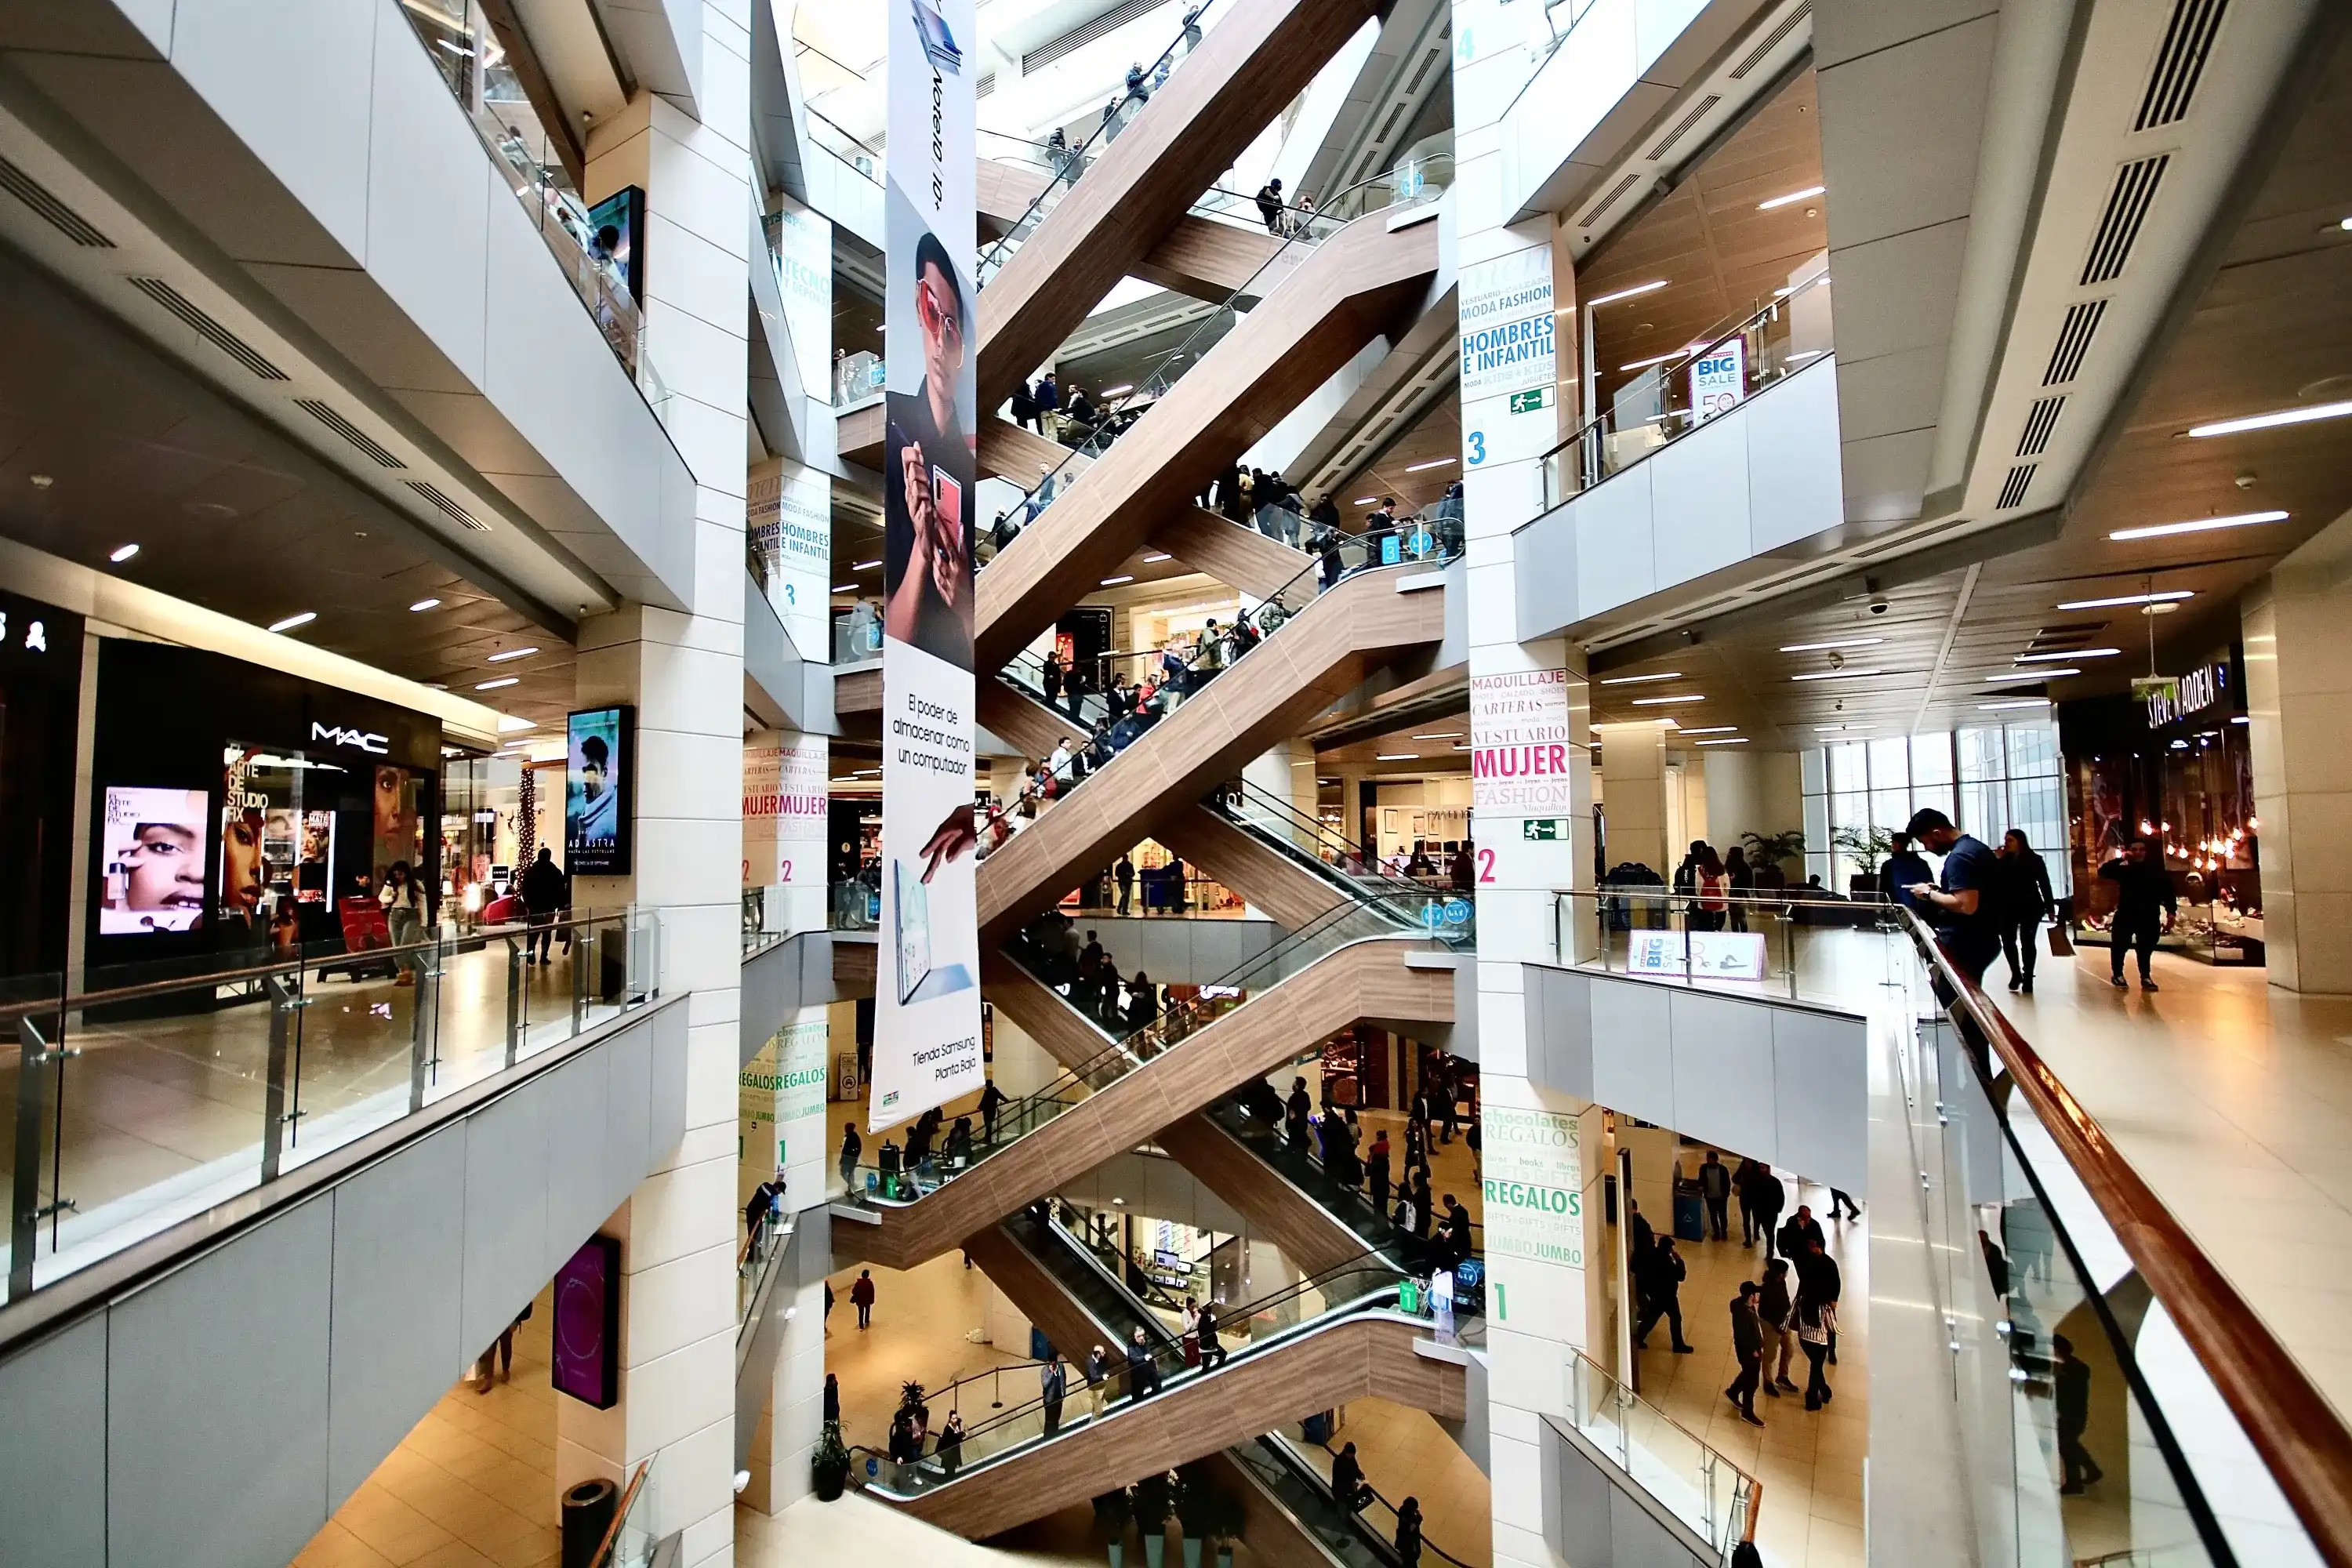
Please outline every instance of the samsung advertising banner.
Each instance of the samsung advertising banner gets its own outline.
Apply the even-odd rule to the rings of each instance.
[[[973,0],[889,0],[887,129],[892,148],[886,197],[887,277],[886,384],[882,934],[876,1005],[869,1128],[877,1132],[979,1089],[983,1081],[972,812],[975,684],[973,671],[976,290],[970,271],[975,253],[973,39]]]

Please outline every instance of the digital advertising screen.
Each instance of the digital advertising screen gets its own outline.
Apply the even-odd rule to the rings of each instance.
[[[626,875],[631,869],[633,802],[628,798],[633,764],[634,708],[613,706],[572,712],[567,716],[567,756],[564,808],[565,869],[570,876]]]
[[[104,789],[100,931],[110,935],[191,931],[202,925],[207,902],[208,800],[205,790],[110,785]]]
[[[614,1237],[593,1235],[558,1271],[552,1283],[551,1384],[555,1389],[599,1410],[613,1408],[618,1399],[621,1270],[620,1244]]]

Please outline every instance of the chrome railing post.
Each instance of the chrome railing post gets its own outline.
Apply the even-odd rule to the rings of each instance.
[[[77,1206],[61,1190],[63,1062],[79,1054],[77,1050],[49,1047],[31,1016],[18,1018],[19,1063],[11,1216],[12,1245],[7,1298],[11,1302],[32,1293],[40,1220]],[[39,1197],[41,1124],[52,1115],[58,1120],[58,1195],[45,1206]],[[57,1083],[53,1093],[47,1068],[58,1063]]]
[[[263,983],[270,1002],[270,1030],[267,1062],[260,1179],[264,1184],[275,1180],[280,1173],[284,1147],[299,1116],[299,1085],[293,1081],[299,1072],[298,1010],[305,1004],[278,974],[266,976]]]
[[[504,1064],[510,1068],[518,1059],[524,1027],[524,976],[523,950],[513,934],[505,937],[508,952],[507,1015],[504,1047]]]
[[[594,949],[597,927],[592,923],[574,924],[571,931],[571,983],[572,1003],[571,1032],[575,1037],[584,1029],[589,997],[588,974],[594,959]]]
[[[428,952],[418,954],[412,1004],[411,1069],[409,1108],[411,1115],[424,1109],[425,1092],[437,1075],[438,992],[444,968],[442,939],[436,934]]]

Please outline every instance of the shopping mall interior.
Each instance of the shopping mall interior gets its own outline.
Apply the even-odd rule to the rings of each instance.
[[[2333,830],[2352,762],[2352,5],[2289,0],[0,0],[0,1116],[12,1196],[0,1329],[0,1560],[58,1568],[772,1568],[852,1561],[1171,1568],[2352,1568],[2352,858]]]

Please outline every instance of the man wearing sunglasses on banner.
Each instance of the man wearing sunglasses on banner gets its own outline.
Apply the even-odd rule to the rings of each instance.
[[[965,367],[969,326],[962,292],[947,252],[937,237],[926,232],[916,247],[915,304],[921,342],[923,378],[919,390],[887,398],[885,633],[961,668],[971,668],[974,603],[972,501],[976,453],[957,395]]]

